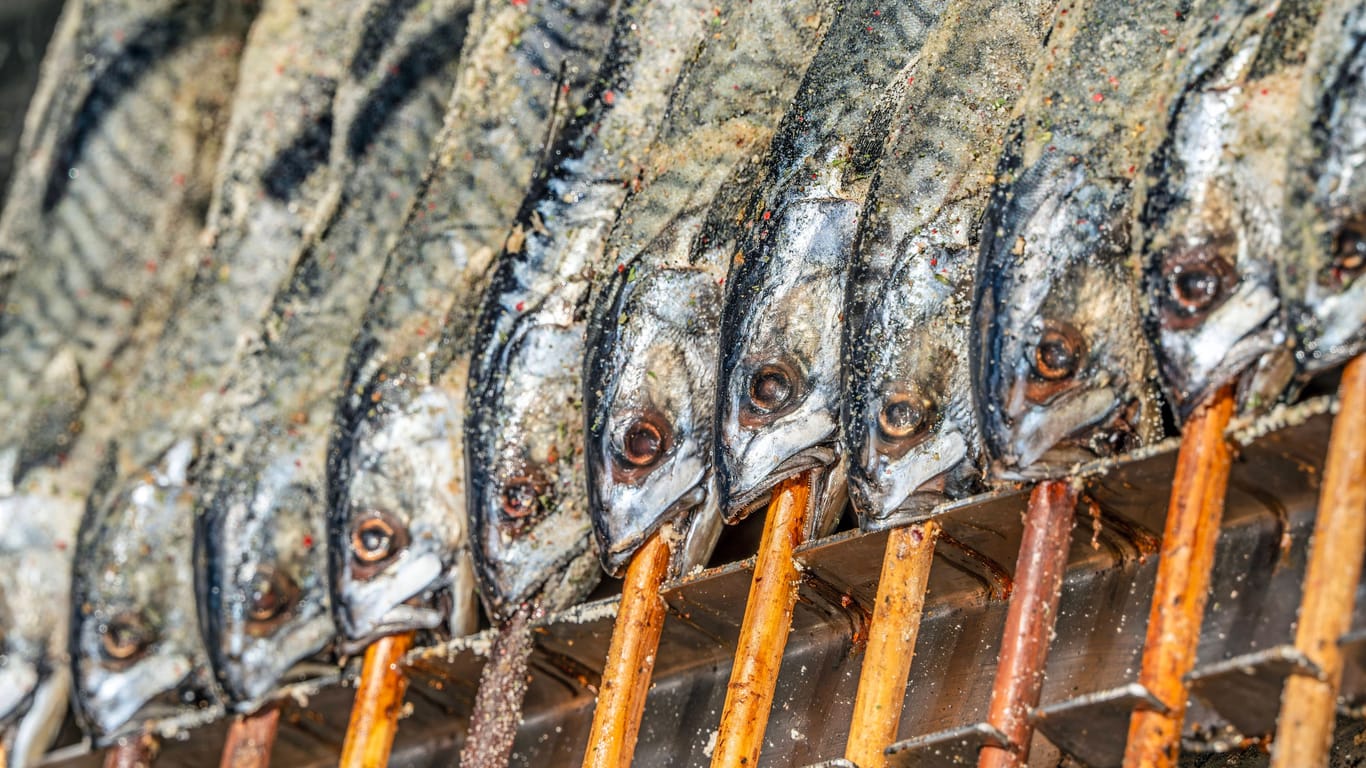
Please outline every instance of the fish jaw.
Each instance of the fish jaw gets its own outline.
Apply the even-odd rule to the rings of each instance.
[[[843,454],[839,438],[840,366],[839,354],[847,270],[861,208],[853,200],[835,197],[798,197],[780,210],[772,241],[759,246],[746,262],[759,262],[731,286],[722,329],[722,362],[718,382],[717,469],[725,501],[724,514],[729,523],[743,518],[781,481],[814,468],[823,477],[812,522],[815,530],[830,528],[845,497]],[[754,401],[755,387],[774,376],[781,377],[786,394],[778,408],[763,408]]]
[[[480,383],[471,375],[471,413],[465,429],[470,490],[471,545],[482,598],[490,614],[502,620],[516,607],[540,597],[549,610],[573,604],[597,583],[597,553],[584,493],[583,419],[581,405],[582,328],[551,323],[522,322],[513,330],[488,392],[473,389]]]
[[[84,689],[85,697],[82,707],[101,744],[106,744],[118,737],[137,730],[145,720],[156,719],[177,713],[181,707],[175,696],[159,701],[167,692],[172,692],[192,675],[195,661],[184,654],[154,655],[126,669],[111,673],[107,670],[87,673]]]
[[[380,636],[409,630],[430,630],[453,624],[450,610],[460,611],[473,600],[473,586],[456,563],[468,551],[463,445],[463,393],[437,386],[422,386],[411,393],[379,392],[381,403],[391,398],[406,401],[394,409],[376,409],[358,423],[339,450],[346,454],[345,467],[332,481],[346,490],[331,506],[340,516],[339,524],[330,527],[333,574],[332,585],[336,618],[345,639],[342,651],[357,650]],[[378,549],[356,550],[377,533],[381,537]]]
[[[666,523],[696,545],[676,550],[670,570],[683,573],[708,559],[711,551],[700,543],[716,536],[691,536],[694,522],[710,520],[705,510],[715,508],[715,494],[707,493],[712,483],[712,414],[721,294],[715,275],[707,269],[659,269],[636,281],[617,278],[606,319],[610,325],[590,350],[588,369],[593,372],[585,396],[590,509],[603,566],[607,573],[620,576],[639,547]],[[629,438],[643,439],[645,451],[628,458],[626,444]]]
[[[262,465],[249,460],[222,479],[202,519],[196,546],[207,548],[203,556],[201,598],[206,604],[206,639],[213,666],[228,700],[238,712],[252,711],[262,703],[281,681],[291,676],[300,664],[322,652],[335,637],[327,579],[326,524],[319,484],[299,474],[301,467],[311,466],[306,440],[276,439]]]

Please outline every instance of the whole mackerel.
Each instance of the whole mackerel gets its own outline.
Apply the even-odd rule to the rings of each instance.
[[[778,482],[814,469],[813,505],[806,534],[810,539],[831,531],[840,518],[846,497],[846,467],[840,444],[840,342],[846,281],[869,179],[881,154],[905,71],[938,21],[945,5],[942,0],[889,5],[867,2],[844,3],[771,149],[772,161],[750,211],[750,228],[730,268],[722,317],[716,389],[716,460],[726,517],[732,523],[766,501]]]
[[[193,558],[196,489],[188,471],[197,451],[195,437],[207,424],[215,398],[250,332],[260,326],[294,261],[329,185],[327,155],[333,123],[333,99],[347,62],[344,55],[347,13],[332,13],[333,4],[272,0],[264,4],[248,39],[204,239],[194,253],[198,274],[181,292],[166,328],[152,345],[118,412],[119,429],[98,489],[90,498],[80,538],[72,632],[77,710],[97,741],[106,742],[152,718],[205,719],[221,707],[196,612],[184,609],[197,603]],[[158,557],[129,557],[144,546]]]
[[[1366,146],[1366,9],[1358,3],[1335,0],[1326,4],[1313,35],[1291,133],[1295,138],[1288,162],[1284,231],[1285,245],[1280,265],[1281,288],[1288,327],[1294,340],[1297,365],[1303,377],[1310,377],[1343,363],[1366,350],[1366,242],[1366,173],[1362,173]]]
[[[610,35],[610,2],[568,4],[557,0],[535,0],[525,4],[480,3],[473,15],[460,76],[419,192],[371,301],[360,333],[353,343],[329,459],[330,544],[334,610],[347,650],[357,649],[383,634],[408,630],[432,630],[458,636],[474,631],[477,607],[468,540],[463,426],[474,310],[491,274],[491,263],[527,190],[551,129],[582,104]]]
[[[740,236],[747,206],[765,169],[765,151],[829,28],[833,6],[817,2],[750,17],[753,11],[732,7],[723,10],[721,32],[712,36],[677,86],[663,127],[648,156],[640,186],[627,201],[609,240],[608,251],[615,265],[594,291],[586,345],[584,394],[590,507],[601,561],[608,573],[619,574],[643,542],[667,523],[675,575],[706,562],[720,532],[720,501],[712,471],[714,380],[725,268]]]
[[[249,16],[238,2],[194,4],[140,3],[71,4],[47,68],[54,73],[78,57],[85,83],[48,81],[28,125],[24,164],[0,226],[0,247],[24,256],[0,324],[0,493],[0,734],[11,765],[27,765],[45,748],[65,716],[69,685],[70,572],[84,502],[105,462],[106,441],[123,426],[116,419],[142,351],[161,328],[191,237],[200,229]]]
[[[1121,0],[1093,0],[1063,4],[1055,17],[1046,55],[1039,63],[997,169],[994,194],[982,224],[981,251],[976,277],[970,361],[978,414],[995,475],[1008,479],[1063,476],[1077,462],[1121,453],[1160,437],[1161,425],[1151,352],[1143,334],[1138,274],[1130,259],[1134,177],[1144,167],[1162,128],[1162,103],[1170,96],[1173,65],[1169,59],[1187,21],[1185,4],[1176,0],[1137,4]]]
[[[1200,37],[1177,81],[1167,137],[1150,165],[1139,194],[1145,201],[1142,216],[1143,237],[1137,241],[1148,299],[1146,318],[1166,392],[1179,418],[1184,420],[1216,387],[1237,380],[1241,408],[1268,407],[1285,388],[1295,371],[1278,305],[1277,264],[1281,260],[1286,161],[1293,138],[1286,114],[1293,114],[1298,95],[1304,44],[1321,4],[1315,0],[1227,0],[1206,10],[1214,20]]]
[[[337,89],[334,106],[335,124],[327,160],[334,174],[317,234],[308,239],[288,284],[274,297],[271,314],[221,394],[194,475],[200,486],[196,540],[197,576],[208,651],[230,707],[246,712],[262,704],[280,682],[315,669],[310,662],[331,643],[335,634],[328,587],[326,453],[349,346],[421,178],[455,78],[472,2],[447,0],[417,6],[391,0],[374,0],[357,6],[349,19],[350,62]]]
[[[1013,113],[1040,55],[1056,1],[1050,0],[952,0],[909,72],[907,91],[868,194],[848,280],[842,349],[841,420],[851,500],[864,530],[878,530],[924,514],[943,501],[967,496],[983,489],[984,448],[973,400],[967,350],[971,340],[971,300],[983,214],[990,199],[991,185]]]

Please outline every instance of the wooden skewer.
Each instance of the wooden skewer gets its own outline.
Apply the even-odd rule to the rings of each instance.
[[[542,615],[538,597],[534,602],[519,605],[499,626],[481,675],[468,730],[458,764],[462,768],[504,768],[508,765],[521,719],[523,702],[528,688],[528,665],[534,648],[533,621]]]
[[[270,764],[270,757],[278,728],[280,713],[278,704],[270,704],[249,715],[238,717],[231,726],[225,744],[219,768],[264,768]]]
[[[1067,562],[1078,489],[1069,480],[1050,480],[1039,483],[1032,491],[1024,521],[1024,531],[1015,571],[1012,597],[1009,603],[1000,654],[988,714],[988,723],[1006,735],[1008,747],[984,746],[979,753],[978,768],[1017,768],[1028,764],[1033,728],[1028,718],[1028,711],[1038,704],[1050,640],[1055,624]]]
[[[887,764],[883,750],[896,739],[934,552],[940,526],[933,520],[891,530],[888,538],[856,696],[845,758],[861,768],[883,768]]]
[[[388,762],[408,681],[398,664],[414,643],[415,633],[407,632],[381,638],[368,646],[365,653],[360,678],[338,768],[383,768]]]
[[[1139,682],[1165,706],[1166,712],[1140,707],[1131,718],[1124,761],[1125,768],[1171,768],[1176,765],[1188,696],[1185,678],[1194,665],[1226,495],[1232,453],[1224,435],[1234,409],[1233,385],[1225,385],[1188,421],[1180,444],[1147,628]]]
[[[1349,628],[1366,545],[1366,481],[1361,474],[1366,467],[1366,357],[1357,357],[1345,367],[1339,389],[1339,412],[1335,419],[1329,445],[1305,579],[1295,647],[1317,665],[1323,679],[1295,674],[1287,680],[1272,753],[1272,768],[1327,765],[1335,720],[1335,706],[1343,670],[1343,657],[1337,641]]]
[[[153,734],[141,733],[120,738],[105,751],[104,768],[147,768],[152,765],[159,751],[159,741]],[[0,768],[3,768],[3,761],[0,761]]]
[[[804,539],[811,487],[811,473],[804,473],[779,485],[769,506],[751,585],[711,764],[715,768],[757,765],[797,595],[798,575],[793,552]]]
[[[626,768],[630,766],[638,735],[666,612],[666,605],[659,591],[668,571],[671,550],[662,536],[657,533],[650,537],[633,558],[627,570],[589,738],[583,768]]]

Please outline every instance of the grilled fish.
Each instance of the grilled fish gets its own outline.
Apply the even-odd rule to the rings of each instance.
[[[326,454],[337,391],[349,347],[394,238],[417,187],[454,78],[472,3],[450,0],[416,8],[383,0],[361,5],[350,19],[351,60],[337,89],[334,105],[335,127],[327,162],[335,173],[317,235],[309,239],[287,286],[275,296],[270,316],[222,393],[195,473],[201,509],[196,542],[200,598],[204,603],[206,640],[217,676],[231,705],[241,712],[256,709],[282,679],[310,668],[309,661],[327,647],[334,635],[328,584]],[[374,28],[381,20],[393,26],[387,38],[374,46]]]
[[[1285,254],[1280,263],[1280,281],[1288,328],[1294,338],[1297,363],[1303,376],[1312,376],[1360,354],[1366,347],[1366,258],[1366,174],[1361,173],[1366,136],[1366,9],[1353,2],[1327,2],[1313,35],[1305,67],[1301,94],[1291,130],[1294,137],[1288,163],[1284,230]]]
[[[1061,475],[1076,462],[1121,453],[1159,437],[1160,418],[1151,351],[1143,336],[1136,270],[1130,264],[1133,176],[1144,166],[1161,127],[1159,104],[1170,92],[1173,66],[1168,59],[1188,20],[1181,2],[1134,5],[1114,0],[1067,4],[1057,12],[1046,55],[1038,66],[996,172],[997,182],[982,225],[981,249],[976,276],[970,361],[979,417],[995,473],[1006,479]]]
[[[950,3],[909,74],[909,86],[865,204],[858,244],[850,270],[842,351],[842,432],[848,460],[849,492],[863,529],[876,530],[924,513],[945,500],[981,491],[985,452],[973,403],[967,349],[970,342],[970,307],[980,234],[978,226],[990,196],[992,176],[1017,102],[1039,55],[1055,3],[1045,0],[1000,3],[993,0],[960,0]],[[962,73],[952,77],[937,76],[939,72]]]
[[[554,0],[536,0],[525,5],[484,3],[474,13],[460,77],[419,194],[370,304],[361,333],[354,343],[330,459],[332,585],[335,614],[349,647],[357,648],[380,635],[403,630],[443,628],[457,636],[474,630],[477,613],[466,519],[463,425],[473,304],[487,284],[491,262],[527,189],[548,129],[584,92],[595,74],[610,31],[608,2],[567,4]]]
[[[1144,199],[1142,240],[1147,323],[1167,395],[1182,420],[1213,390],[1229,380],[1240,379],[1240,402],[1256,407],[1271,404],[1290,379],[1294,368],[1280,320],[1276,265],[1280,252],[1286,154],[1291,140],[1284,114],[1293,113],[1302,58],[1292,41],[1306,39],[1303,29],[1317,13],[1317,2],[1239,2],[1216,4],[1216,21],[1200,39],[1178,81],[1168,137],[1155,156],[1138,197]]]
[[[782,10],[729,8],[722,31],[706,44],[680,80],[660,134],[647,158],[645,175],[623,209],[607,247],[617,265],[595,290],[589,324],[584,393],[590,506],[601,560],[608,573],[621,573],[640,544],[667,523],[675,543],[671,566],[675,574],[705,561],[720,531],[719,498],[711,472],[715,367],[725,266],[738,238],[736,211],[744,209],[762,167],[761,157],[816,50],[832,13],[827,4],[809,3]]]
[[[766,500],[777,482],[815,468],[816,495],[807,535],[822,535],[837,524],[846,496],[845,463],[839,440],[840,340],[846,279],[869,177],[881,153],[896,99],[893,88],[941,15],[945,3],[934,1],[883,8],[876,4],[846,3],[811,70],[772,150],[775,162],[754,206],[755,221],[729,273],[721,330],[717,393],[717,462],[727,518],[733,521]]]

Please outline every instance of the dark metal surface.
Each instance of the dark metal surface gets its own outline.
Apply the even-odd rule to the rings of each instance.
[[[1118,768],[1122,764],[1130,716],[1135,708],[1142,706],[1162,710],[1165,706],[1139,683],[1133,682],[1114,688],[1100,691],[1057,702],[1034,713],[1035,726],[1063,752],[1089,768]]]
[[[1225,760],[1212,753],[1247,744],[1230,725],[1241,716],[1218,691],[1221,664],[1235,658],[1234,669],[1292,642],[1320,469],[1330,424],[1327,401],[1313,401],[1233,431],[1239,443],[1195,677],[1217,706],[1193,702],[1186,730],[1186,765],[1259,765],[1244,748]],[[1117,464],[1079,468],[1091,478],[1072,535],[1067,574],[1037,720],[1041,729],[1078,753],[1078,733],[1060,722],[1071,709],[1094,729],[1143,697],[1134,690],[1155,568],[1155,548],[1165,512],[1176,443],[1170,441]],[[986,712],[1027,494],[1013,489],[944,507],[937,512],[947,534],[936,553],[900,731],[902,738],[934,736],[980,723]],[[841,756],[857,682],[862,642],[880,568],[885,535],[845,532],[800,549],[804,578],[764,749],[763,766],[809,765]],[[637,752],[636,765],[706,766],[743,613],[752,562],[744,561],[704,572],[666,587],[669,608]],[[616,603],[608,598],[558,615],[537,631],[531,683],[512,761],[514,766],[574,765],[582,758]],[[449,766],[460,748],[488,633],[411,654],[410,715],[401,725],[392,764],[402,766]],[[309,708],[287,707],[276,751],[276,765],[333,765],[341,740],[352,690],[332,688],[312,698]],[[203,765],[221,744],[221,725],[195,730],[186,742],[167,741],[159,766]],[[1349,653],[1343,704],[1359,703],[1366,692],[1365,653]],[[1057,766],[1060,753],[1036,734],[1031,766]],[[1353,764],[1355,723],[1346,719],[1338,745],[1342,765]],[[1356,627],[1364,627],[1366,590],[1359,588]],[[62,765],[94,765],[91,756]]]

